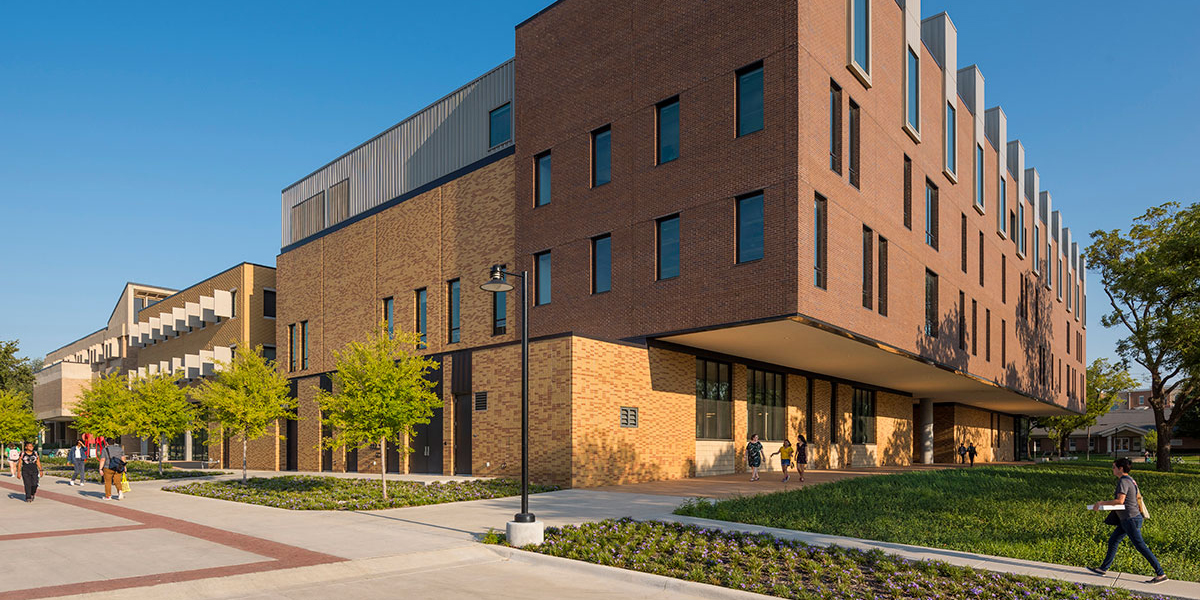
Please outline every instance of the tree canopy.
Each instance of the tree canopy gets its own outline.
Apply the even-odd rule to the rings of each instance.
[[[130,432],[127,415],[132,409],[133,396],[130,387],[130,380],[126,375],[114,373],[100,378],[93,379],[89,386],[80,391],[79,400],[73,409],[76,415],[74,426],[78,432],[113,439]]]
[[[1099,419],[1110,411],[1120,392],[1132,389],[1138,385],[1130,374],[1126,365],[1122,363],[1114,364],[1102,357],[1094,360],[1087,369],[1087,387],[1086,412],[1081,415],[1074,415],[1037,418],[1038,425],[1046,429],[1050,437],[1055,440],[1061,454],[1063,442],[1072,431],[1094,426]]]
[[[197,423],[197,411],[188,398],[188,391],[179,384],[184,375],[180,372],[173,375],[159,373],[135,380],[131,393],[131,401],[124,415],[128,432],[143,439],[155,440],[160,443],[165,438],[172,438],[193,428]],[[163,452],[159,452],[159,470],[161,475],[164,459]]]
[[[29,405],[29,400],[24,392],[4,389],[0,389],[0,443],[5,444],[18,443],[35,439],[42,428]]]
[[[35,364],[40,365],[40,360],[32,361],[26,357],[18,357],[19,347],[19,340],[0,341],[0,390],[6,390],[24,393],[27,403],[32,395],[34,379]]]

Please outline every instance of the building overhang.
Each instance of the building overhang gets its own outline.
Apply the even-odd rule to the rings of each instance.
[[[915,398],[929,398],[936,402],[952,402],[1015,415],[1046,416],[1080,414],[1080,412],[1016,390],[957,367],[847,331],[804,316],[791,316],[771,320],[655,336],[649,343],[694,349],[788,368],[810,374],[818,378],[829,378],[907,394]]]

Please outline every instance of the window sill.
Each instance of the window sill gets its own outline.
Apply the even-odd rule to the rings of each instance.
[[[594,291],[589,295],[594,296],[599,296],[611,293],[611,289],[607,290],[596,292]]]
[[[955,184],[959,183],[956,174],[948,169],[943,169],[943,173],[945,176],[951,183]]]
[[[763,262],[764,259],[760,257],[760,258],[751,259],[739,261],[735,260],[734,266],[751,265],[751,264]]]
[[[265,319],[274,320],[277,318],[274,316],[268,316],[264,315],[263,318]]]
[[[680,275],[676,275],[671,277],[657,278],[654,283],[664,282],[668,282],[680,279]]]
[[[921,143],[921,137],[919,131],[906,121],[902,128],[909,137],[917,144]]]
[[[980,204],[973,202],[972,206],[978,214],[982,215],[986,214],[986,210],[984,206]]]
[[[1003,240],[1007,240],[1009,239],[1009,235],[1005,231],[1001,230],[997,230],[996,233],[998,237],[999,237]]]
[[[866,89],[870,89],[872,87],[871,76],[855,62],[852,60],[847,64],[847,68]],[[868,63],[870,58],[868,55]]]
[[[765,130],[765,124],[764,126],[752,131],[741,133],[743,132],[737,132],[735,127],[735,139],[743,139]]]

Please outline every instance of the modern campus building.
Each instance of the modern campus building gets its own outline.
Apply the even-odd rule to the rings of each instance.
[[[78,435],[71,425],[74,420],[74,406],[78,399],[78,394],[96,378],[136,367],[138,350],[129,344],[138,311],[153,304],[174,293],[173,289],[126,282],[106,326],[47,354],[42,367],[36,374],[32,400],[36,418],[46,424],[44,444],[73,445]]]
[[[749,434],[763,436],[769,453],[785,438],[808,437],[810,465],[828,467],[950,462],[958,443],[974,443],[985,462],[1023,456],[1029,416],[1082,412],[1085,395],[1086,301],[1080,249],[998,107],[987,107],[981,68],[959,65],[955,27],[945,13],[922,19],[917,0],[624,3],[560,0],[516,27],[516,57],[282,190],[277,364],[292,378],[301,403],[286,467],[310,470],[386,469],[407,472],[516,474],[520,465],[520,289],[498,296],[480,289],[493,263],[530,274],[532,473],[535,479],[576,486],[735,472]],[[317,389],[329,387],[334,352],[381,323],[422,333],[444,405],[403,452],[322,452]]]

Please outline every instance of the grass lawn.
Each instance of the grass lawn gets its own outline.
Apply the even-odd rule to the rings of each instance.
[[[164,488],[164,490],[179,493],[294,510],[372,510],[504,497],[520,494],[520,483],[514,480],[498,479],[423,484],[411,481],[388,481],[388,500],[383,499],[381,482],[374,478],[343,478],[320,476],[281,476],[267,478],[253,477],[244,486],[240,479],[214,482],[198,482]],[[535,493],[558,490],[557,486],[530,484],[530,492]]]
[[[525,549],[545,554],[792,599],[819,600],[879,599],[992,600],[1019,598],[1027,600],[1076,600],[1146,598],[1122,590],[1095,588],[1059,581],[981,571],[930,561],[909,561],[876,551],[866,552],[835,547],[820,548],[764,535],[737,534],[670,523],[623,520],[547,529],[545,544]]]
[[[156,480],[204,477],[222,475],[226,472],[209,470],[186,470],[175,468],[167,464],[163,464],[163,473],[159,475],[158,464],[153,462],[133,461],[127,463],[126,475],[131,482]],[[43,457],[43,467],[47,475],[70,478],[74,472],[73,467],[68,464],[62,464],[47,462]],[[98,469],[98,461],[90,460],[86,462],[85,479],[94,482],[103,482]]]
[[[864,477],[777,493],[712,502],[703,500],[689,502],[677,509],[677,514],[775,527],[948,549],[1076,566],[1099,565],[1105,555],[1107,537],[1113,528],[1102,524],[1104,514],[1084,510],[1085,504],[1111,497],[1115,482],[1107,462],[1080,463],[1074,461],[1023,466],[987,466]],[[1200,527],[1196,526],[1200,500],[1200,466],[1178,466],[1175,473],[1158,473],[1136,465],[1133,474],[1143,491],[1151,517],[1142,528],[1144,537],[1172,579],[1200,581]],[[1153,575],[1144,559],[1125,541],[1112,568],[1124,572]]]

